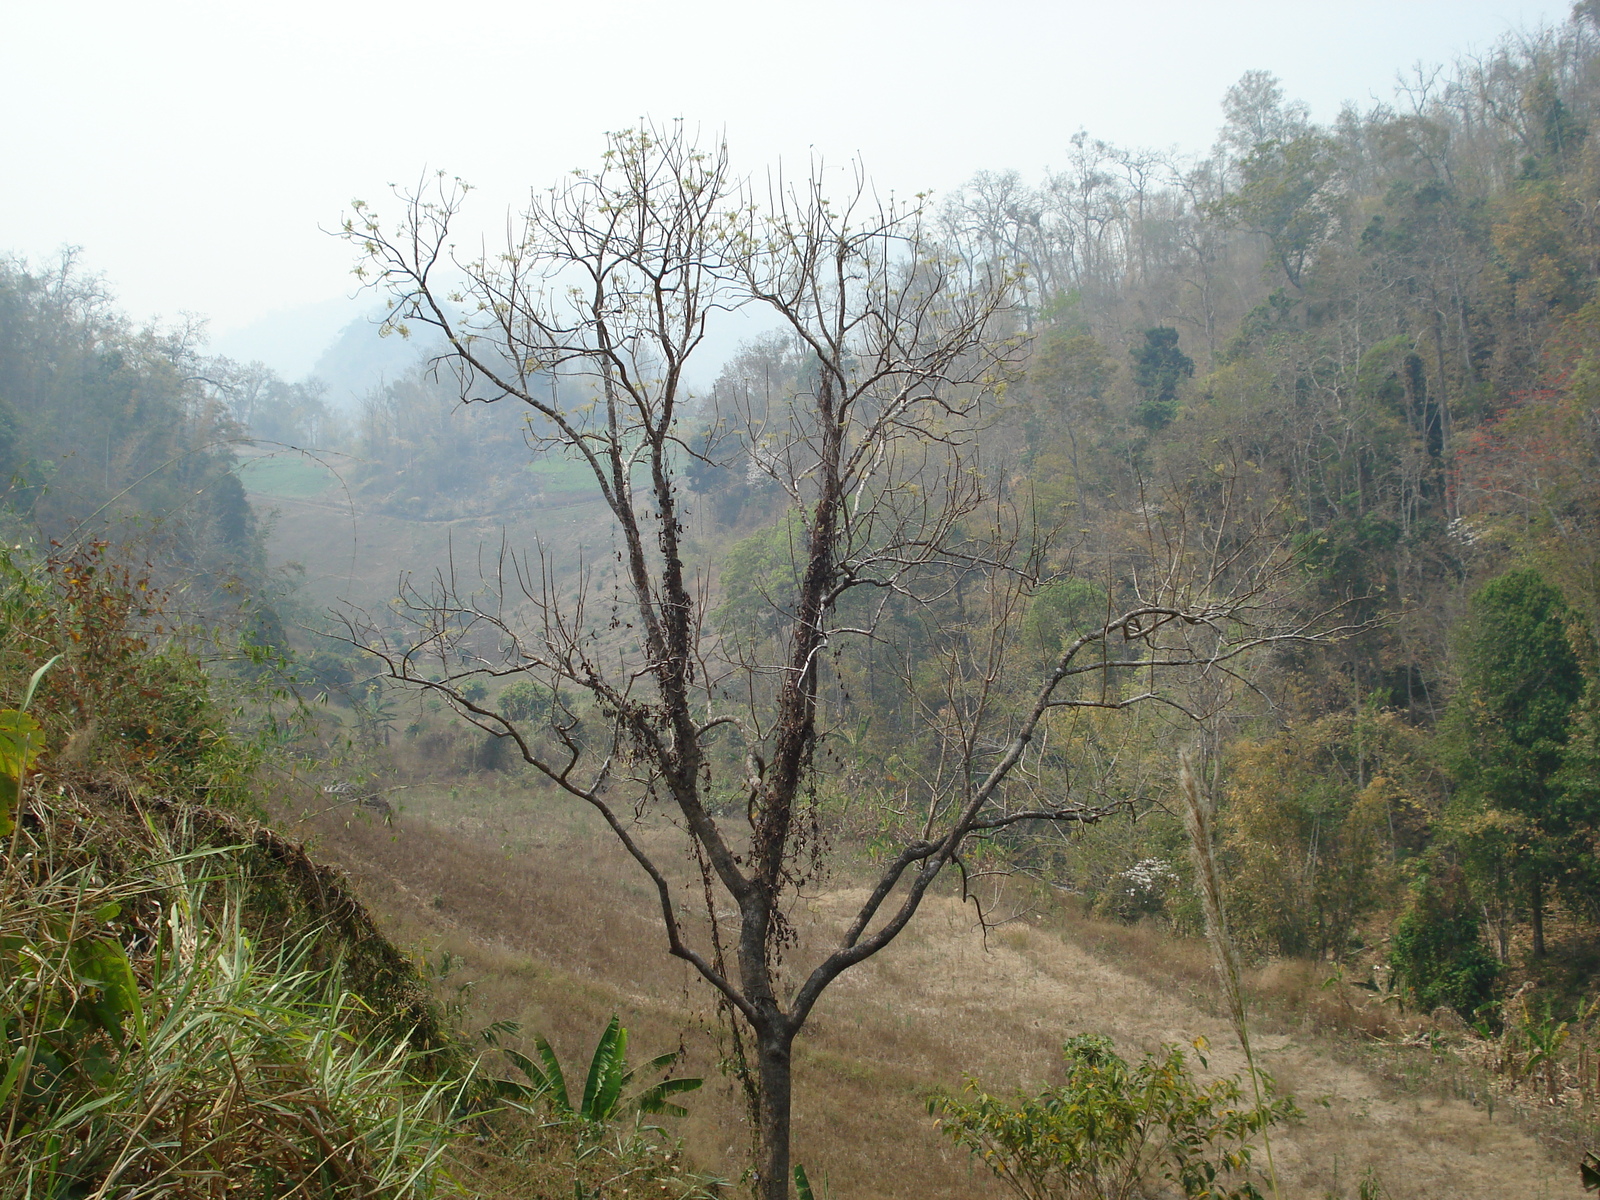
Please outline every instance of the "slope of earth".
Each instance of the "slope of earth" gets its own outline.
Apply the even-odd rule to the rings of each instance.
[[[353,468],[345,456],[329,454],[314,460],[283,457],[252,460],[243,476],[251,503],[267,524],[268,553],[273,566],[297,563],[303,570],[299,598],[315,611],[346,602],[365,608],[380,607],[392,597],[402,571],[424,584],[437,572],[454,569],[464,584],[474,586],[484,571],[492,573],[503,548],[521,554],[544,551],[565,571],[610,553],[599,500],[575,501],[545,490],[506,504],[492,515],[433,518],[408,517],[378,509],[347,490],[342,478]]]
[[[399,941],[429,947],[470,1026],[504,1018],[521,1022],[523,1039],[542,1031],[575,1067],[612,1011],[621,1012],[640,1056],[681,1044],[691,1071],[709,1079],[680,1131],[700,1164],[735,1171],[748,1137],[735,1087],[716,1070],[730,1048],[717,1029],[709,990],[664,954],[650,894],[620,853],[598,837],[583,813],[528,793],[469,794],[413,793],[394,828],[328,814],[312,820],[322,854],[345,866]],[[974,930],[971,909],[940,896],[890,950],[842,978],[823,1000],[796,1053],[796,1157],[836,1195],[856,1197],[1000,1196],[1003,1190],[965,1154],[942,1142],[925,1108],[928,1094],[975,1074],[991,1092],[1052,1079],[1061,1040],[1077,1031],[1108,1033],[1127,1057],[1166,1043],[1207,1038],[1212,1069],[1233,1073],[1243,1068],[1226,1023],[1175,989],[1154,986],[1075,936],[1070,922],[1051,929],[1018,923],[984,939]],[[1460,1100],[1402,1092],[1334,1056],[1314,1035],[1262,1036],[1266,1065],[1307,1112],[1307,1119],[1273,1141],[1286,1196],[1355,1197],[1364,1179],[1398,1199],[1580,1196],[1575,1168],[1550,1156],[1526,1130]],[[844,885],[811,897],[799,924],[835,918],[858,894]]]

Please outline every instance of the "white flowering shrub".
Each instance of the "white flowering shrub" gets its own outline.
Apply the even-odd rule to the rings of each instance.
[[[1161,858],[1149,857],[1114,875],[1097,906],[1104,913],[1126,921],[1134,921],[1146,916],[1165,914],[1168,899],[1178,887],[1180,879],[1170,862]]]

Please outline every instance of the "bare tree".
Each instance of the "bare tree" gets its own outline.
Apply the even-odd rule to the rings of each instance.
[[[1309,624],[1272,623],[1283,559],[1261,540],[1270,518],[1207,532],[1181,508],[1152,501],[1128,518],[1145,546],[1126,571],[1123,605],[1069,642],[1039,679],[1019,686],[1012,650],[1018,615],[1041,576],[1040,538],[980,450],[980,435],[1017,344],[1006,340],[1005,285],[942,250],[925,230],[923,209],[878,202],[857,172],[839,202],[825,196],[820,168],[800,183],[773,182],[760,200],[732,176],[722,147],[702,149],[676,127],[613,134],[601,168],[535,197],[500,253],[458,260],[449,239],[465,190],[445,180],[412,194],[394,228],[361,205],[346,226],[374,280],[392,291],[392,325],[431,325],[446,337],[464,401],[514,401],[528,413],[535,447],[585,464],[613,525],[615,561],[564,573],[543,554],[505,554],[471,586],[447,574],[403,589],[404,605],[378,619],[349,613],[350,637],[383,660],[392,678],[442,694],[468,721],[513,743],[536,772],[593,807],[654,885],[668,948],[713,986],[754,1044],[759,1195],[774,1200],[789,1194],[791,1048],[825,988],[895,940],[938,880],[961,870],[975,842],[1015,826],[1093,823],[1117,807],[1035,787],[1029,748],[1053,711],[1181,702],[1163,681],[1225,675],[1252,649],[1313,635]],[[931,615],[944,684],[920,690],[914,710],[929,766],[915,824],[828,948],[797,968],[781,961],[794,942],[788,914],[798,888],[821,867],[815,791],[840,657],[883,643],[883,615],[897,608]],[[742,455],[787,493],[790,569],[764,584],[765,633],[746,637],[707,621],[716,564],[697,561],[686,546],[678,474],[690,460],[683,370],[717,308],[761,304],[779,315],[807,367],[790,396],[742,413]],[[639,822],[650,816],[678,831],[702,874],[704,911],[685,903]],[[498,704],[467,684],[484,676],[538,679],[544,704]]]

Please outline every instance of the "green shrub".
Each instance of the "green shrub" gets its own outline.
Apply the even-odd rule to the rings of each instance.
[[[532,723],[548,720],[552,705],[552,694],[550,689],[540,681],[521,679],[510,683],[500,694],[497,704],[498,711],[511,721],[518,723]]]
[[[1110,602],[1105,590],[1093,582],[1076,578],[1066,578],[1045,584],[1033,596],[1024,619],[1023,634],[1028,644],[1047,658],[1056,658],[1071,641],[1085,632],[1099,627],[1107,618]]]
[[[535,1039],[540,1062],[507,1048],[504,1052],[530,1081],[528,1086],[505,1080],[497,1081],[498,1089],[507,1098],[526,1101],[542,1100],[559,1120],[573,1120],[592,1126],[604,1126],[626,1116],[664,1115],[687,1116],[687,1111],[668,1097],[700,1088],[703,1081],[696,1077],[666,1078],[627,1094],[636,1077],[667,1071],[679,1058],[677,1051],[660,1055],[633,1069],[627,1065],[628,1033],[614,1014],[595,1046],[580,1102],[572,1101],[560,1063],[548,1041],[541,1035]]]
[[[1416,1006],[1427,1012],[1446,1005],[1468,1020],[1491,1002],[1494,984],[1503,968],[1480,939],[1480,920],[1459,872],[1452,871],[1439,877],[1424,876],[1413,886],[1410,904],[1398,923],[1391,945],[1390,964],[1395,973],[1395,983]]]
[[[1300,1115],[1290,1098],[1274,1099],[1270,1077],[1262,1077],[1263,1101],[1256,1107],[1243,1106],[1239,1078],[1223,1078],[1203,1087],[1192,1077],[1184,1051],[1172,1045],[1132,1066],[1115,1053],[1110,1038],[1080,1034],[1063,1045],[1067,1081],[1032,1097],[1019,1092],[1011,1100],[985,1094],[970,1077],[962,1096],[938,1095],[928,1104],[945,1134],[977,1156],[1023,1200],[1128,1200],[1145,1195],[1163,1179],[1186,1196],[1222,1200],[1260,1197],[1249,1178],[1253,1139],[1274,1123]]]
[[[51,775],[70,774],[210,803],[241,801],[261,749],[232,733],[229,710],[218,702],[210,676],[167,611],[167,599],[146,577],[112,558],[105,543],[93,543],[70,553],[58,550],[41,561],[0,549],[0,707],[19,699],[34,671],[48,661],[57,660],[39,685],[30,710],[38,721],[49,748],[40,767]]]

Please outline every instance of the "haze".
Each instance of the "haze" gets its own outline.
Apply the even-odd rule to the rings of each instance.
[[[949,191],[980,169],[1015,167],[1031,176],[1060,161],[1077,128],[1123,145],[1203,150],[1215,135],[1222,92],[1247,69],[1269,69],[1324,122],[1347,100],[1363,106],[1391,94],[1397,63],[1446,61],[1512,30],[1565,16],[1565,4],[1479,0],[1419,0],[1316,5],[1155,3],[1134,8],[1081,2],[774,4],[613,2],[579,5],[481,3],[445,16],[437,6],[286,3],[250,6],[167,2],[13,6],[0,59],[0,95],[14,115],[2,136],[12,179],[0,194],[6,249],[39,260],[75,244],[135,317],[172,319],[185,310],[209,317],[214,335],[229,335],[273,313],[336,329],[351,287],[348,248],[326,235],[353,196],[377,198],[389,183],[442,167],[478,185],[480,215],[500,212],[526,189],[595,159],[603,133],[647,115],[723,128],[744,171],[818,151],[833,160],[859,154],[883,189]]]

